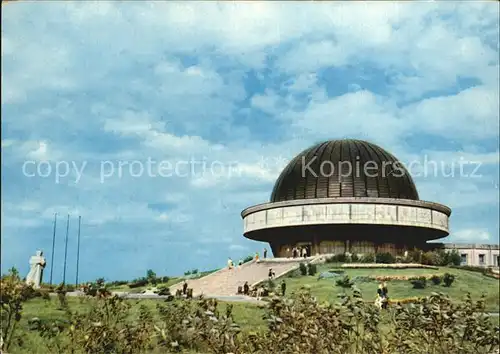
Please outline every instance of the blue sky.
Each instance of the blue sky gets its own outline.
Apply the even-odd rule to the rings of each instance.
[[[421,175],[422,169],[413,170],[421,199],[444,203],[453,209],[449,242],[498,243],[499,184],[499,117],[498,2],[428,3],[244,3],[104,2],[10,3],[2,7],[2,272],[13,265],[27,274],[29,256],[41,248],[50,261],[53,214],[59,213],[54,270],[55,282],[62,279],[66,214],[71,213],[68,272],[69,282],[74,280],[78,214],[82,216],[80,279],[128,279],[144,275],[148,267],[160,274],[178,274],[192,268],[207,269],[223,265],[228,255],[237,260],[265,246],[243,238],[240,213],[245,207],[268,201],[275,179],[290,157],[320,140],[352,137],[371,141],[389,150],[403,162],[431,160],[446,167],[446,175]],[[67,176],[56,181],[54,173],[57,164],[71,166]],[[40,165],[45,173],[48,161],[53,171],[48,177],[32,176]],[[178,166],[177,173],[157,173],[160,160],[163,168]],[[455,163],[469,161],[461,176]],[[186,165],[189,160],[198,162],[192,169]]]

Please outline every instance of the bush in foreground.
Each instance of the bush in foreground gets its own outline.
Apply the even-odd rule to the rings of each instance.
[[[300,263],[299,266],[299,270],[302,276],[306,276],[308,272],[307,267],[304,263]]]
[[[307,271],[308,275],[313,276],[317,273],[317,268],[316,264],[314,264],[308,263],[307,266]]]
[[[340,279],[339,279],[336,281],[336,285],[341,287],[344,288],[351,288],[354,284],[354,282],[350,279],[351,278],[347,275]]]
[[[443,277],[442,277],[438,275],[434,275],[430,278],[432,282],[435,285],[440,285],[442,281]]]
[[[452,302],[446,295],[435,293],[408,306],[394,306],[386,312],[381,312],[374,306],[363,301],[359,291],[354,288],[352,296],[341,295],[340,304],[318,303],[307,289],[302,289],[290,298],[272,297],[266,311],[267,329],[262,332],[242,331],[233,318],[231,305],[222,306],[214,299],[185,300],[157,304],[156,310],[151,310],[143,305],[133,309],[130,302],[115,296],[110,297],[84,298],[90,310],[75,312],[69,309],[66,314],[67,322],[38,323],[33,329],[39,331],[41,338],[37,343],[36,353],[164,353],[179,352],[202,353],[258,353],[262,354],[281,353],[431,353],[435,354],[484,353],[494,353],[499,347],[499,331],[485,313],[484,301],[473,302],[469,297],[459,303]],[[17,278],[2,278],[2,317],[11,304],[20,316],[22,302],[29,300],[30,290]],[[22,348],[23,333],[10,334],[10,339],[16,338],[17,352],[28,352],[34,348]],[[384,321],[384,313],[390,314],[390,321]],[[2,321],[2,335],[5,334]]]
[[[451,286],[455,279],[455,276],[449,273],[445,273],[443,277],[443,280],[444,286],[449,287]]]
[[[364,302],[359,291],[355,289],[352,296],[343,295],[337,305],[319,303],[303,288],[290,299],[275,297],[271,299],[265,315],[268,325],[267,330],[261,333],[245,332],[234,322],[232,305],[220,305],[215,299],[205,299],[158,304],[155,312],[141,305],[138,320],[130,321],[131,308],[128,303],[117,297],[99,299],[95,301],[89,313],[72,315],[69,325],[48,335],[42,330],[48,351],[54,352],[119,353],[171,352],[216,353],[334,353],[433,353],[437,354],[480,353],[491,353],[499,347],[498,331],[484,314],[484,301],[475,303],[469,298],[459,304],[455,304],[445,295],[435,293],[410,305],[393,307],[391,324],[382,331],[383,313],[374,306]]]
[[[410,280],[410,282],[413,286],[414,289],[422,289],[426,288],[427,284],[427,279],[424,277],[419,277],[416,279]]]

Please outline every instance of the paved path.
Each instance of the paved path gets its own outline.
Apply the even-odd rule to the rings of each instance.
[[[251,287],[268,279],[269,269],[273,270],[277,278],[286,274],[298,268],[300,263],[307,263],[317,261],[321,257],[310,257],[305,259],[301,258],[272,258],[262,259],[258,261],[253,260],[231,269],[226,267],[200,278],[191,280],[187,280],[188,287],[193,289],[193,296],[197,296],[201,294],[208,296],[219,297],[223,297],[236,295],[239,287],[243,287],[246,281],[250,287]],[[182,289],[183,283],[181,282],[170,286],[170,293],[175,294],[177,290]]]

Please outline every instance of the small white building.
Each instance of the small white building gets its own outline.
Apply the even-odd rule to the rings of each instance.
[[[463,244],[445,243],[444,245],[445,249],[450,251],[455,250],[460,254],[462,260],[461,265],[475,266],[484,267],[500,267],[500,245],[496,244]]]

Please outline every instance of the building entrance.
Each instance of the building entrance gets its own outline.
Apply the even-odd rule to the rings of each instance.
[[[299,244],[298,242],[296,247],[300,250],[303,248],[305,248],[307,252],[307,257],[310,257],[312,253],[312,243],[308,242],[300,242]],[[302,255],[300,252],[299,257],[302,257]]]

